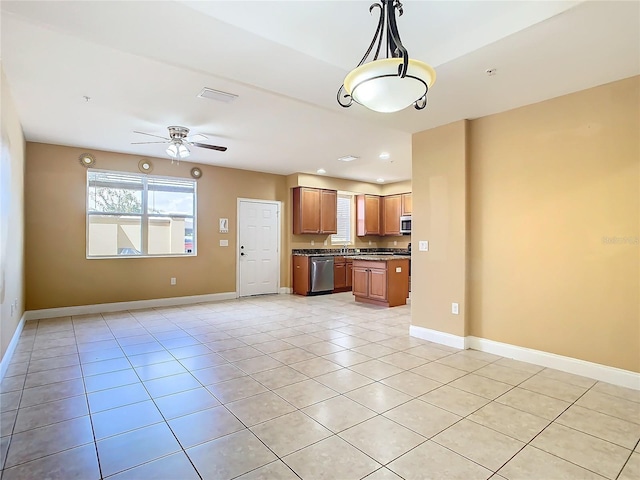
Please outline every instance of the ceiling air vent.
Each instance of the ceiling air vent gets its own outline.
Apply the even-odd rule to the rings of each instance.
[[[235,100],[239,96],[234,94],[216,90],[209,88],[205,87],[197,96],[201,98],[205,98],[215,100],[226,103],[229,103]]]

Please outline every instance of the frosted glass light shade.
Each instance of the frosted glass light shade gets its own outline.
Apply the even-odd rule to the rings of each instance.
[[[178,159],[186,158],[190,155],[190,151],[184,144],[180,143],[171,143],[166,150],[166,152],[171,158]]]
[[[362,65],[353,70],[344,79],[344,90],[358,103],[374,111],[385,113],[396,112],[409,106],[423,97],[435,82],[436,78],[435,70],[429,65],[420,61],[410,59],[406,75],[403,79],[398,76],[398,68],[402,62],[402,58],[388,58],[373,61]]]

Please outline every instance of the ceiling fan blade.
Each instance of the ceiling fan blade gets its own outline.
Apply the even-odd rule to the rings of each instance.
[[[205,144],[199,143],[195,143],[195,141],[192,145],[197,147],[215,150],[218,151],[225,152],[227,149],[227,147],[218,146]]]
[[[164,140],[170,140],[169,138],[160,136],[158,135],[147,133],[146,132],[134,131],[134,133],[146,135],[154,137],[161,138]]]
[[[198,140],[208,140],[208,137],[202,134],[198,133],[197,134],[191,135],[186,137],[186,141],[190,142],[188,143],[193,143],[197,141]]]
[[[168,141],[156,141],[152,142],[131,142],[131,144],[156,144],[171,143]]]

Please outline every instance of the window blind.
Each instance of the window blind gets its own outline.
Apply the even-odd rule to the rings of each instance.
[[[332,244],[340,244],[351,243],[351,215],[353,198],[352,195],[339,194],[337,200],[337,233],[331,236],[331,240]]]

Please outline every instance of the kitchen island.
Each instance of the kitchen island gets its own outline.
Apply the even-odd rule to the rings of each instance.
[[[358,255],[352,256],[353,262],[353,293],[356,301],[387,307],[404,306],[409,295],[409,266],[410,256],[374,255]]]

